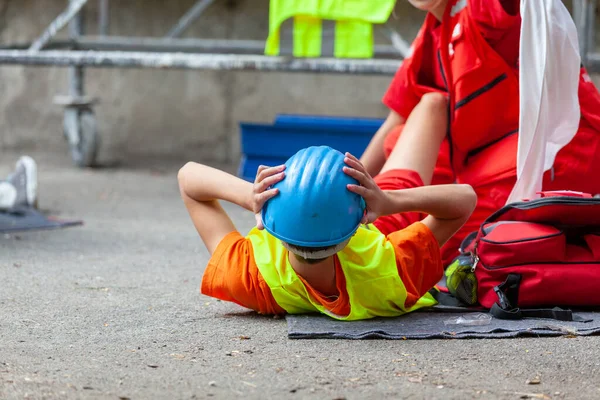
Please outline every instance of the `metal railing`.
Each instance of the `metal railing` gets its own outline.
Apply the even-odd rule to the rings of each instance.
[[[85,22],[81,11],[89,0],[69,0],[68,7],[54,19],[39,37],[30,43],[13,44],[0,47],[0,64],[13,64],[33,66],[63,66],[69,68],[69,92],[67,96],[59,96],[55,101],[65,107],[63,127],[70,146],[72,158],[78,166],[90,166],[94,164],[99,144],[93,107],[95,100],[84,95],[84,72],[87,67],[139,68],[299,72],[348,74],[393,75],[401,64],[401,60],[406,53],[408,45],[400,35],[388,27],[385,31],[392,45],[375,45],[373,59],[301,58],[264,56],[264,41],[247,40],[181,39],[181,35],[215,0],[198,0],[162,38],[150,37],[139,38],[116,36],[108,36],[109,26],[109,0],[98,0],[98,34],[94,36],[85,35]],[[594,46],[596,0],[573,0],[573,16],[578,29],[582,61],[591,72],[600,71],[600,54],[593,52]],[[55,40],[55,35],[68,25],[69,40]]]

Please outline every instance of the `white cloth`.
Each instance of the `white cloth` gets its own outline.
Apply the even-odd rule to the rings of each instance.
[[[556,155],[576,134],[580,119],[578,91],[581,58],[579,53],[577,31],[572,18],[561,0],[521,0],[521,11],[522,23],[520,39],[520,66],[519,70],[520,92],[520,112],[517,160],[517,181],[509,197],[507,202],[519,201],[526,198],[533,199],[541,189],[544,172],[552,168]]]

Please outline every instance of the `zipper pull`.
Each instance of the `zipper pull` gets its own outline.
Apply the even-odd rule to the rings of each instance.
[[[479,262],[479,258],[474,252],[473,257],[473,264],[471,268],[471,272],[474,273],[477,266]]]
[[[479,262],[479,258],[477,254],[478,247],[479,241],[478,242],[479,238],[477,237],[473,240],[475,240],[473,247],[472,253],[473,259],[473,264],[471,268],[471,272],[474,273]]]

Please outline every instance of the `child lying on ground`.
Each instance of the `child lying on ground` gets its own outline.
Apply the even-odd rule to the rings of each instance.
[[[476,196],[469,185],[429,185],[445,130],[440,130],[437,125],[447,119],[445,105],[426,100],[419,104],[409,118],[400,139],[407,146],[396,146],[379,175],[372,178],[357,158],[326,147],[314,147],[301,150],[284,165],[260,168],[253,184],[221,171],[195,163],[187,163],[178,174],[181,194],[192,220],[211,256],[202,281],[201,290],[203,294],[238,304],[264,314],[305,313],[320,312],[337,319],[350,320],[396,316],[436,303],[427,292],[439,281],[443,273],[440,248],[468,219],[476,203]],[[255,213],[258,225],[244,238],[220,205],[219,200],[229,201]]]

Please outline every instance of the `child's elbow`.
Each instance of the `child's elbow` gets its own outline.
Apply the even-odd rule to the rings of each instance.
[[[187,162],[184,166],[179,169],[177,176],[179,187],[181,192],[184,193],[187,180],[189,179],[187,179],[190,174],[194,164],[196,164],[193,162]]]

